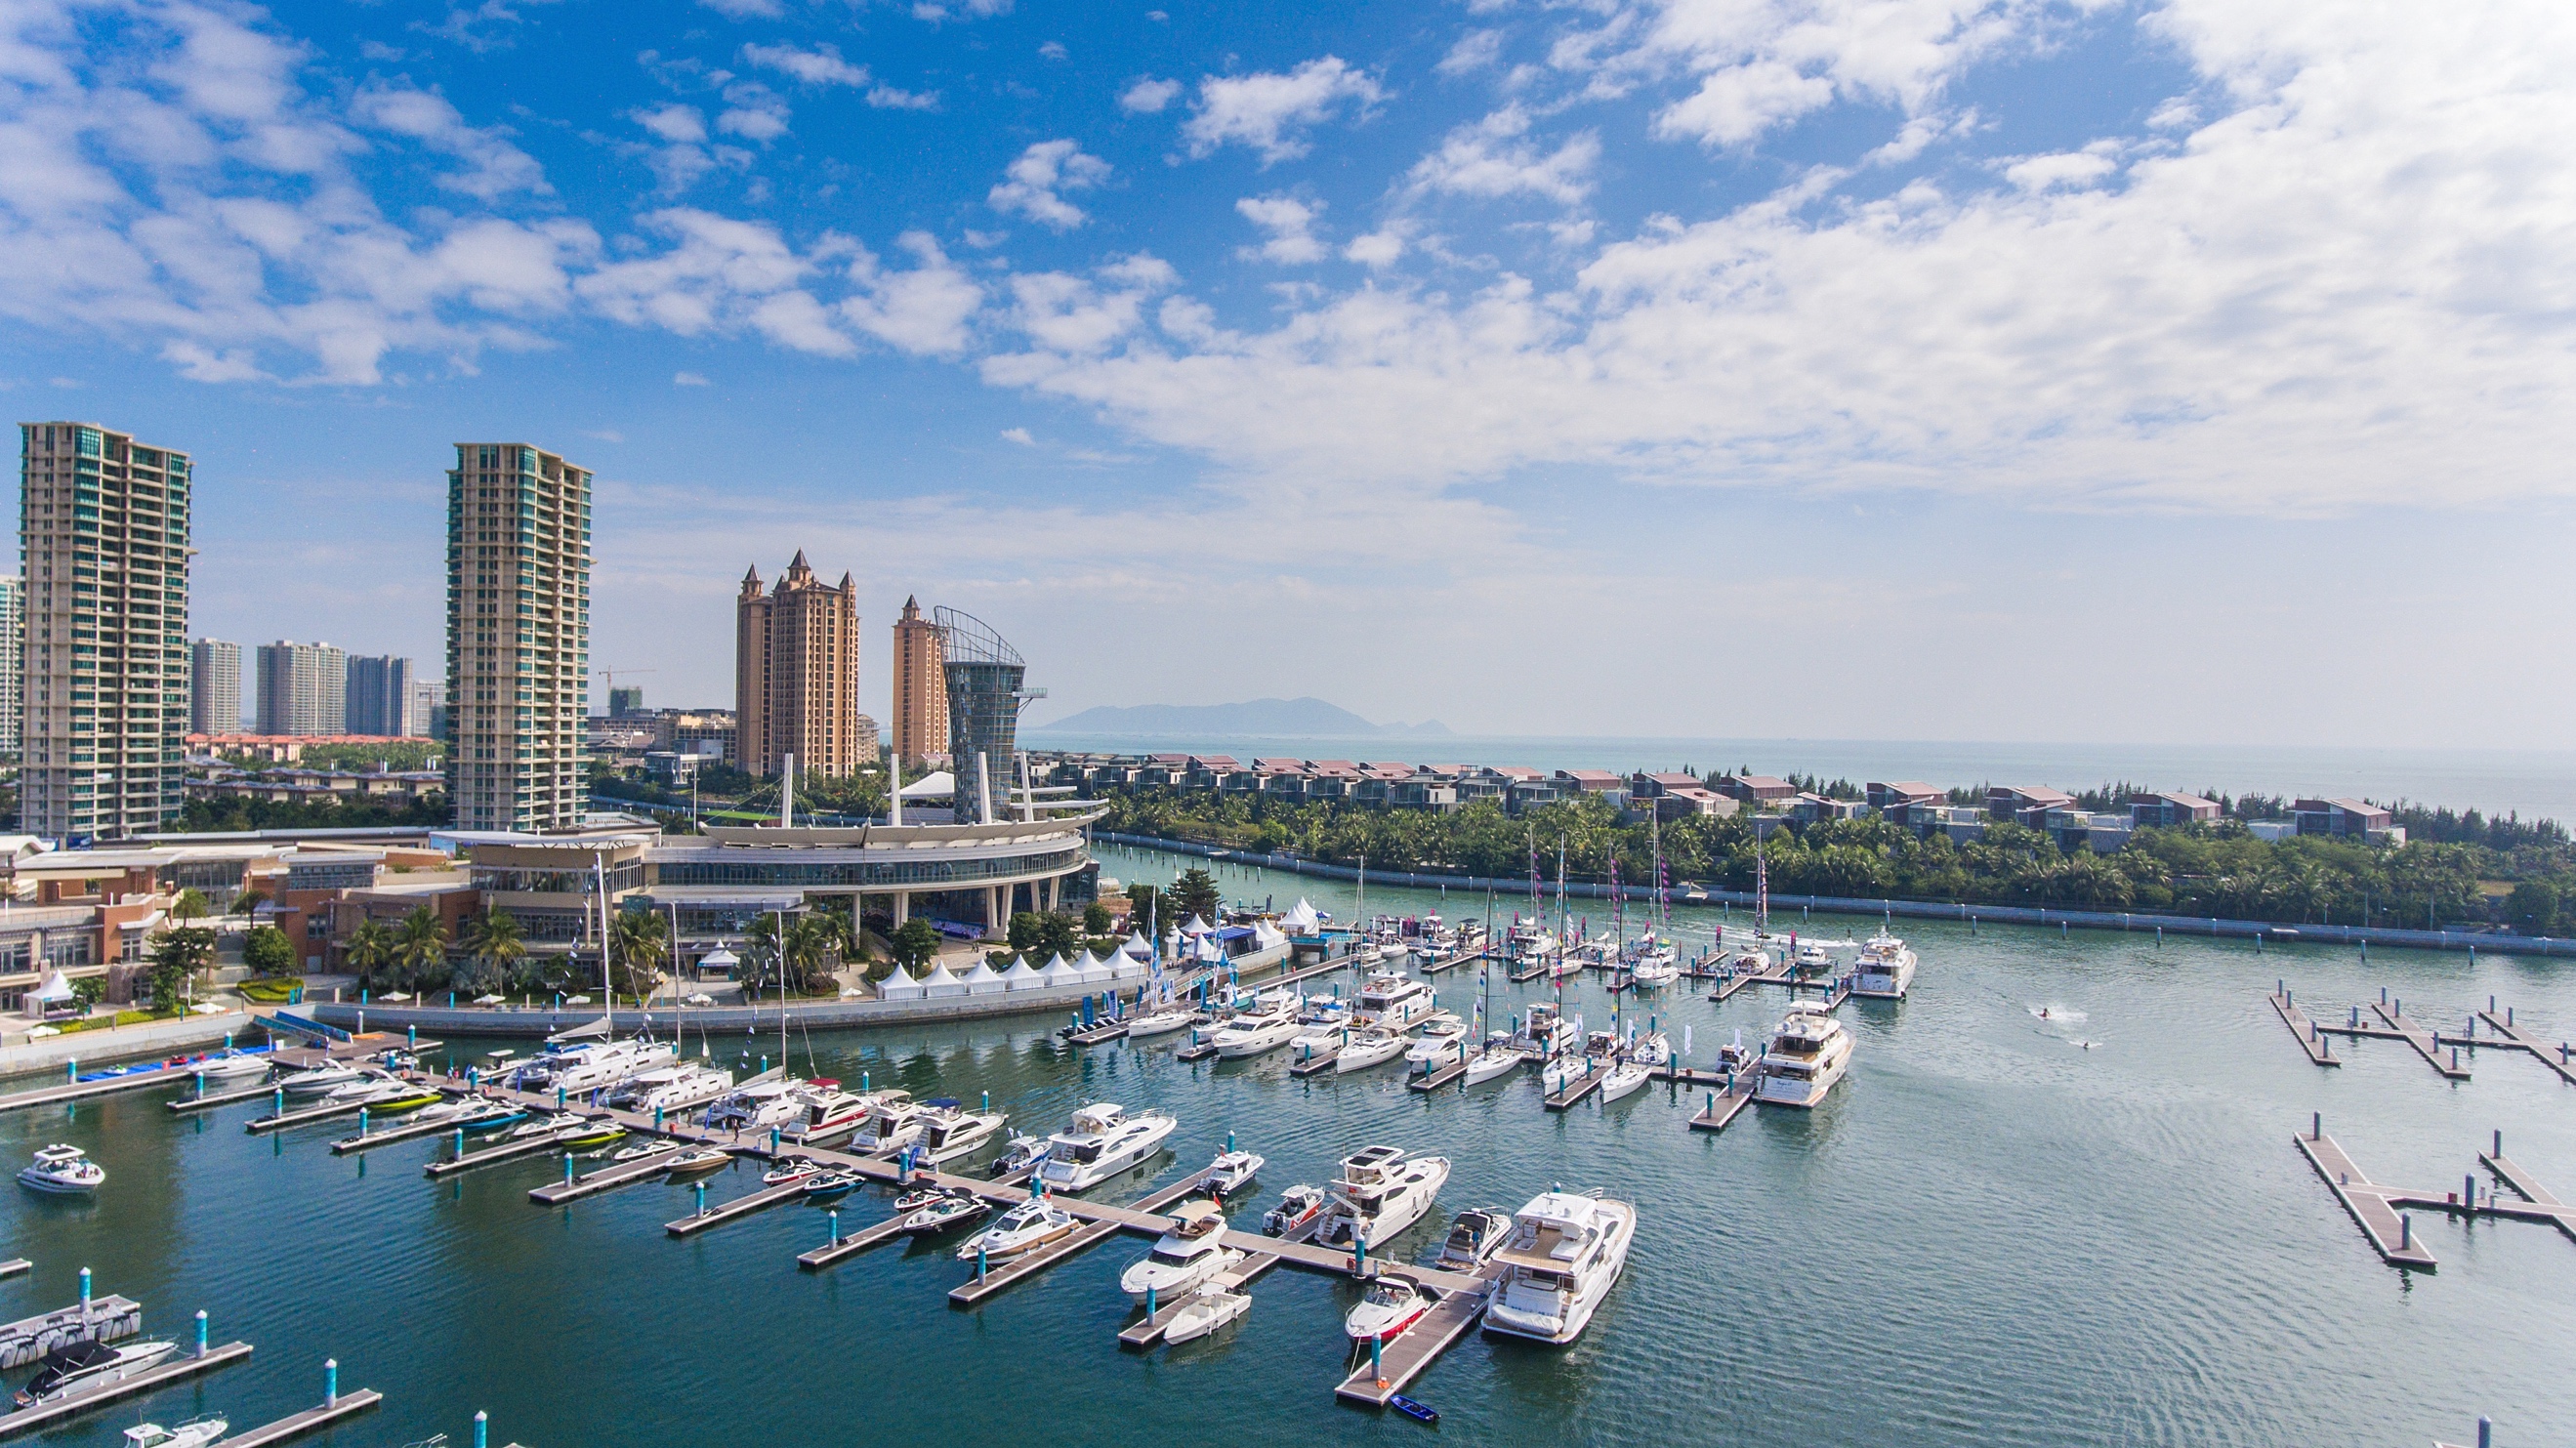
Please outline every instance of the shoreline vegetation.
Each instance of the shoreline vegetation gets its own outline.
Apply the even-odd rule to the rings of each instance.
[[[2576,852],[2555,823],[2464,826],[2463,817],[2413,809],[2438,831],[2504,840],[2508,847],[2462,839],[2412,839],[2401,847],[2314,836],[2268,841],[2254,838],[2240,816],[2167,828],[2141,827],[2115,852],[2064,851],[2045,833],[2006,822],[1989,822],[1981,840],[1960,844],[1873,818],[1774,825],[1758,846],[1750,817],[1683,817],[1661,825],[1665,882],[1747,893],[1764,870],[1772,893],[1946,905],[1995,905],[2414,930],[2506,930],[2534,938],[2576,933]],[[1602,885],[1615,865],[1625,888],[1641,897],[1655,885],[1651,825],[1592,798],[1533,807],[1516,818],[1481,800],[1442,814],[1331,802],[1291,802],[1148,786],[1110,794],[1102,831],[1381,870],[1526,880],[1534,867],[1552,887],[1561,841],[1569,881]]]

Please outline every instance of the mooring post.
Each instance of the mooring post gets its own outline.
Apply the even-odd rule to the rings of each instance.
[[[78,1062],[76,1057],[67,1062],[67,1083],[76,1083],[78,1079]]]
[[[1149,1283],[1148,1290],[1148,1299],[1146,1305],[1148,1309],[1148,1322],[1157,1314],[1157,1296],[1155,1287]]]
[[[2492,1427],[2491,1420],[2482,1414],[2478,1421],[2478,1448],[2492,1448]]]
[[[455,1156],[460,1160],[465,1153],[465,1130],[460,1127],[455,1130],[453,1142]]]
[[[780,1151],[780,1129],[774,1125],[770,1130],[770,1152],[773,1157]]]
[[[2411,1214],[2400,1214],[2401,1226],[2401,1234],[2400,1251],[2412,1250],[2411,1225]]]
[[[487,1448],[487,1437],[488,1415],[485,1411],[478,1410],[474,1418],[474,1448]]]
[[[1370,1349],[1373,1381],[1380,1387],[1384,1387],[1387,1381],[1383,1374],[1381,1358],[1381,1340],[1373,1335],[1370,1339]]]
[[[2493,1139],[2491,1155],[2495,1158],[2500,1160],[2503,1156],[2501,1144],[2501,1129],[2496,1129],[2493,1133]]]
[[[362,1106],[359,1113],[359,1122],[360,1130],[359,1135],[362,1139],[368,1134],[370,1117],[369,1108]]]
[[[979,1286],[983,1284],[986,1278],[988,1267],[988,1256],[986,1247],[979,1244],[977,1251],[977,1281]]]
[[[207,1311],[200,1309],[195,1314],[196,1337],[195,1356],[202,1359],[207,1353],[209,1324]]]
[[[840,1235],[838,1229],[838,1212],[836,1207],[828,1211],[827,1215],[829,1219],[829,1245],[836,1248],[840,1245]]]
[[[92,1303],[92,1270],[84,1265],[80,1272],[80,1305],[84,1323],[89,1319]]]
[[[325,1407],[336,1407],[338,1395],[337,1390],[337,1366],[336,1359],[326,1359],[326,1380]]]
[[[695,1215],[704,1216],[707,1210],[705,1203],[706,1189],[706,1182],[700,1181],[695,1184]]]
[[[2312,1125],[2311,1140],[2321,1141],[2322,1137],[2321,1118],[2321,1111],[2312,1111]]]

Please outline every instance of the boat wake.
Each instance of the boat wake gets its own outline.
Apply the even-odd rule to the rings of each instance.
[[[2088,1019],[2088,1013],[2053,1003],[2028,1007],[2029,1013],[2036,1019],[2054,1022],[2079,1023]]]

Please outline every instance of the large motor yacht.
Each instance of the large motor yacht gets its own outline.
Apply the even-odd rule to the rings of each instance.
[[[1636,1225],[1635,1207],[1624,1202],[1554,1190],[1541,1194],[1515,1214],[1512,1232],[1492,1260],[1504,1268],[1483,1323],[1487,1331],[1561,1345],[1577,1338],[1622,1273]]]
[[[1146,1305],[1150,1291],[1161,1305],[1180,1301],[1183,1294],[1242,1261],[1244,1253],[1223,1246],[1226,1222],[1221,1208],[1210,1200],[1193,1200],[1173,1210],[1177,1221],[1155,1244],[1147,1256],[1130,1265],[1121,1275],[1121,1288],[1135,1305]]]
[[[1847,1070],[1854,1044],[1846,1028],[1819,1004],[1805,1001],[1792,1006],[1760,1059],[1754,1099],[1762,1103],[1806,1108],[1818,1105]]]
[[[1409,1157],[1398,1147],[1372,1144],[1344,1159],[1327,1204],[1325,1221],[1316,1234],[1316,1242],[1329,1247],[1350,1249],[1360,1242],[1375,1250],[1417,1222],[1428,1212],[1451,1170],[1448,1158],[1432,1156]]]
[[[732,1072],[700,1063],[681,1063],[645,1071],[624,1081],[604,1099],[609,1107],[649,1113],[658,1110],[674,1113],[718,1099],[733,1087]]]
[[[1383,1027],[1371,1027],[1352,1034],[1344,1043],[1333,1063],[1336,1074],[1367,1069],[1385,1063],[1404,1053],[1409,1038],[1394,1030]]]
[[[102,1167],[87,1158],[81,1148],[56,1143],[37,1149],[30,1164],[17,1175],[20,1183],[32,1190],[55,1195],[79,1195],[95,1192],[104,1182],[106,1175]]]
[[[773,1075],[764,1079],[757,1079],[720,1098],[707,1111],[705,1122],[712,1129],[754,1130],[785,1126],[804,1109],[799,1090],[807,1084],[800,1078]]]
[[[1050,1136],[1048,1155],[1039,1168],[1039,1179],[1049,1191],[1079,1193],[1126,1171],[1150,1157],[1179,1124],[1169,1113],[1149,1109],[1130,1117],[1119,1104],[1103,1102],[1080,1107],[1068,1130]]]
[[[1299,1020],[1301,1005],[1292,997],[1274,1000],[1265,997],[1251,1010],[1238,1014],[1211,1037],[1219,1057],[1225,1059],[1240,1059],[1263,1054],[1287,1044],[1305,1030]]]
[[[1901,999],[1906,995],[1917,968],[1917,955],[1900,939],[1882,929],[1865,943],[1854,964],[1851,993],[1857,996],[1885,999]]]
[[[1438,1007],[1431,985],[1417,979],[1393,973],[1382,973],[1370,976],[1361,992],[1361,1010],[1374,1018],[1379,1025],[1400,1030],[1429,1015]]]
[[[889,1155],[914,1143],[920,1136],[930,1110],[926,1104],[912,1101],[910,1093],[897,1088],[874,1093],[869,1099],[864,1121],[850,1143],[850,1150],[861,1155]]]
[[[803,1110],[779,1129],[782,1140],[804,1145],[818,1144],[855,1131],[869,1115],[872,1104],[870,1098],[840,1090],[836,1081],[817,1080],[798,1095]]]
[[[964,1109],[952,1099],[937,1099],[929,1103],[918,1134],[918,1157],[935,1165],[970,1155],[991,1141],[1003,1128],[1008,1118],[1005,1113]]]

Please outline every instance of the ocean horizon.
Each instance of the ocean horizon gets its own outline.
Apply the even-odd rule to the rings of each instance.
[[[1039,729],[1026,730],[1023,741],[1032,748],[1124,753],[1181,752],[1523,766],[1546,769],[1674,770],[1690,765],[1704,772],[1800,773],[1855,782],[1918,780],[1946,788],[1995,783],[2050,786],[2071,791],[2124,781],[2143,788],[2324,797],[2358,797],[2537,820],[2576,821],[2576,751],[2373,747],[2058,743],[1627,736],[1378,735],[1332,737],[1121,735]]]

